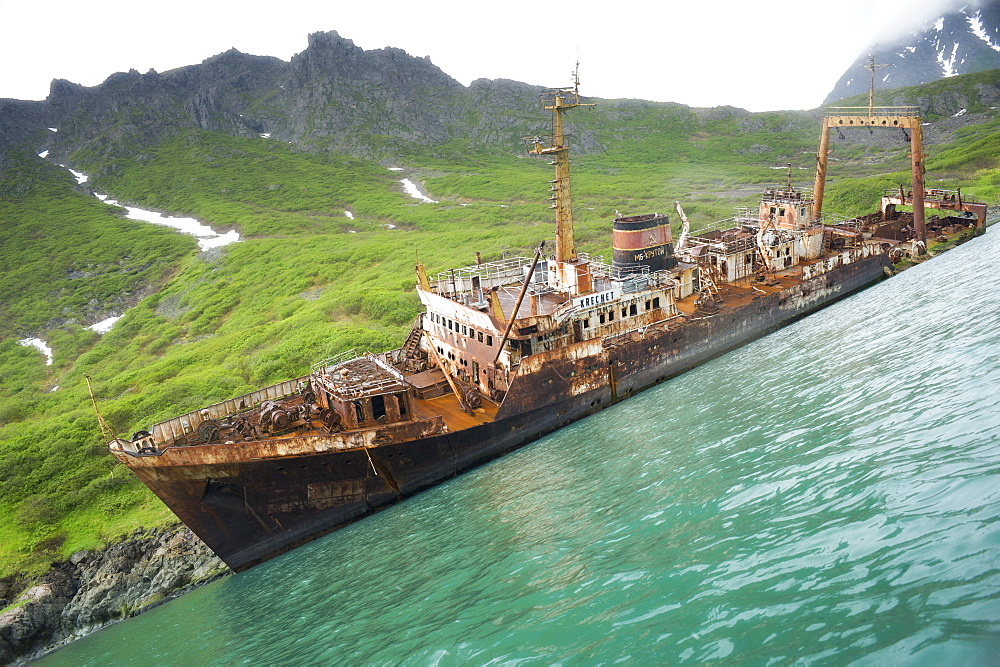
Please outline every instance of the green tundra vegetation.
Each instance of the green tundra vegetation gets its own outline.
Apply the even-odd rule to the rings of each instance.
[[[474,149],[465,141],[415,149],[400,159],[403,175],[371,160],[298,148],[271,139],[245,139],[184,129],[143,150],[141,158],[111,168],[86,155],[76,156],[75,168],[100,175],[80,188],[67,172],[29,153],[16,153],[0,187],[0,334],[0,574],[37,571],[79,549],[95,547],[136,528],[172,522],[172,514],[107,452],[83,375],[90,375],[103,418],[118,435],[127,436],[158,421],[308,371],[310,364],[351,348],[378,350],[399,346],[419,310],[413,264],[423,262],[430,274],[506,254],[528,254],[542,240],[554,237],[548,198],[549,165],[512,146]],[[751,204],[764,185],[784,183],[789,162],[795,184],[811,188],[820,112],[746,114],[727,109],[694,110],[678,105],[618,101],[570,114],[571,131],[584,146],[572,166],[578,249],[610,258],[610,222],[616,213],[673,212],[673,201],[681,201],[694,227],[731,216],[733,206]],[[978,101],[974,121],[931,117],[927,183],[936,187],[962,186],[966,195],[996,204],[1000,189],[1000,114]],[[835,137],[825,210],[855,215],[872,211],[883,188],[909,182],[909,160],[904,140],[882,143]],[[194,239],[159,226],[123,219],[120,210],[97,201],[88,187],[139,206],[197,217],[219,231],[239,229],[241,242],[201,253]],[[943,95],[999,79],[996,71],[929,85],[908,95]],[[85,328],[116,307],[126,311],[109,333],[101,335]],[[437,203],[422,203],[405,194],[398,181],[404,175],[418,182]],[[42,337],[54,350],[54,363],[16,340],[30,336]]]

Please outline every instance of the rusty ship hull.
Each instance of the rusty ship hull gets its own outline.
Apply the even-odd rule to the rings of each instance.
[[[890,262],[880,253],[712,315],[662,327],[652,327],[635,340],[632,336],[609,348],[593,340],[530,358],[513,381],[493,420],[458,431],[406,438],[398,442],[324,451],[324,435],[301,437],[297,454],[288,440],[274,440],[280,446],[269,450],[265,442],[199,445],[169,449],[156,455],[116,451],[138,477],[235,571],[243,570],[501,455],[773,331],[883,278]]]

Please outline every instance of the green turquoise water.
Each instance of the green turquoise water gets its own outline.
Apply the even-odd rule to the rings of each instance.
[[[68,664],[354,664],[727,663],[996,664],[1000,657],[1000,279],[992,259],[1000,255],[1000,229],[986,236],[470,473],[254,569],[213,583],[131,620],[110,627],[48,656],[44,662]]]

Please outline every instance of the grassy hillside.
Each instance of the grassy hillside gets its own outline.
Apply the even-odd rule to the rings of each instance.
[[[82,374],[91,375],[105,420],[123,436],[157,421],[307,371],[311,363],[351,347],[377,349],[399,345],[418,311],[412,267],[418,258],[433,273],[506,253],[525,253],[554,232],[547,199],[551,169],[542,161],[505,151],[472,151],[464,141],[416,150],[399,164],[440,203],[420,203],[403,193],[398,174],[376,163],[342,155],[302,153],[277,140],[236,138],[200,131],[183,131],[147,149],[131,163],[82,162],[79,167],[102,174],[90,185],[129,203],[198,217],[218,230],[238,228],[244,241],[201,254],[192,239],[155,226],[126,220],[78,188],[67,173],[29,154],[19,155],[0,196],[0,263],[4,276],[0,304],[0,571],[33,569],[141,526],[171,520],[171,514],[105,451]],[[587,151],[572,163],[579,249],[610,256],[610,221],[615,213],[670,212],[679,199],[696,225],[729,216],[734,205],[751,203],[763,185],[784,181],[783,163],[793,161],[796,184],[811,186],[818,123],[808,114],[748,114],[734,110],[697,111],[674,105],[619,101],[571,114],[571,131]],[[947,129],[947,143],[929,147],[928,184],[967,185],[965,191],[995,203],[1000,192],[997,113],[987,109],[977,124]],[[837,139],[826,208],[853,215],[870,211],[881,189],[908,180],[908,159],[903,145],[880,146]],[[110,332],[102,336],[85,328],[110,304],[128,302],[123,292],[137,300]],[[44,338],[55,350],[55,364],[15,341],[30,334]]]

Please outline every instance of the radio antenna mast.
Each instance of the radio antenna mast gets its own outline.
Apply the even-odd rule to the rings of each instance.
[[[862,66],[871,72],[871,80],[869,94],[868,112],[869,118],[873,117],[874,103],[875,72],[890,65],[886,64],[875,65],[875,54],[869,54],[869,60],[868,64]]]

